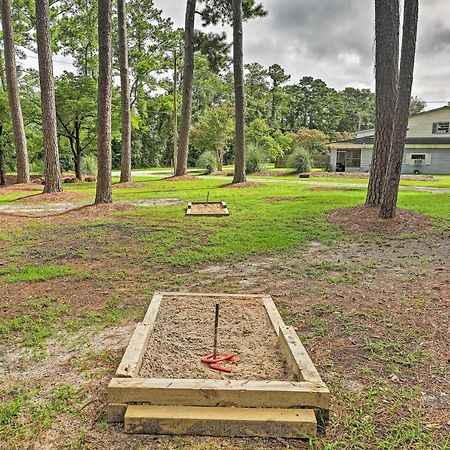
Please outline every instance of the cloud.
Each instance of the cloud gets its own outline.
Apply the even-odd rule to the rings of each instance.
[[[335,88],[340,89],[349,86],[373,88],[374,32],[374,0],[261,0],[270,14],[265,18],[252,20],[245,25],[245,62],[257,61],[266,66],[275,63],[282,65],[295,81],[305,75],[311,75],[322,79]],[[429,100],[450,100],[450,19],[450,2],[446,0],[429,0],[420,2],[419,32],[413,93]],[[156,0],[156,5],[163,10],[166,15],[173,18],[177,26],[183,26],[185,0]]]

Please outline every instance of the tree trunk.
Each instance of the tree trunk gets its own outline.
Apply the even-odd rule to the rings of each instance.
[[[49,16],[49,0],[35,0],[36,12],[36,30],[39,66],[39,73],[41,92],[41,103],[43,126],[43,136],[45,156],[44,179],[44,191],[45,193],[62,191],[57,132],[57,126],[54,83],[53,73]]]
[[[132,143],[131,138],[131,105],[129,76],[128,53],[127,23],[126,20],[126,0],[117,0],[118,13],[119,43],[119,58],[120,70],[121,88],[122,142],[121,167],[120,182],[131,182],[131,147]]]
[[[401,59],[400,68],[398,101],[397,106],[392,139],[392,144],[380,212],[380,218],[385,219],[393,218],[395,216],[404,150],[408,126],[409,112],[414,70],[417,35],[418,13],[419,6],[417,0],[405,0]]]
[[[233,52],[235,107],[235,159],[233,183],[246,182],[245,169],[245,109],[244,86],[243,53],[243,32],[242,25],[243,19],[242,0],[233,0]]]
[[[183,93],[180,128],[180,136],[176,169],[175,176],[184,176],[187,172],[187,166],[189,142],[190,123],[191,119],[192,101],[192,95],[194,71],[194,32],[195,18],[196,0],[187,0],[186,14],[185,19],[185,50],[183,74]]]
[[[112,165],[111,134],[111,106],[112,84],[112,0],[103,0],[98,3],[98,28],[99,52],[98,104],[98,172],[95,204],[112,203],[111,175]]]
[[[178,150],[178,102],[177,104],[178,76],[177,51],[175,48],[174,53],[174,61],[173,84],[173,160],[174,174],[177,166]]]
[[[400,24],[399,7],[399,0],[375,0],[376,61],[375,65],[376,79],[376,121],[375,136],[366,204],[378,207],[381,203],[389,155],[391,147],[397,95],[399,48],[399,28]]]
[[[83,181],[83,178],[81,168],[82,149],[81,145],[80,134],[80,126],[77,122],[75,125],[75,150],[74,154],[75,158],[75,175],[78,180]]]
[[[19,91],[18,86],[16,66],[16,61],[13,26],[12,25],[10,0],[0,0],[4,46],[5,60],[6,82],[10,107],[16,155],[17,167],[17,183],[27,183],[30,181],[28,156],[26,136],[23,121]]]
[[[6,82],[5,78],[3,62],[3,57],[2,50],[0,47],[0,84],[3,91],[6,92]]]
[[[6,184],[5,168],[4,155],[2,141],[3,127],[4,126],[0,125],[0,186],[5,186]]]

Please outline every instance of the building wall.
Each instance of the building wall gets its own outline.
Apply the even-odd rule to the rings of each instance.
[[[414,170],[418,170],[424,174],[450,174],[450,149],[428,149],[424,148],[424,149],[405,150],[404,161],[402,168],[402,173],[414,173]],[[423,165],[417,166],[404,164],[411,153],[425,153],[431,155],[431,165]]]
[[[450,174],[450,149],[432,149],[423,148],[419,149],[406,149],[405,151],[402,168],[402,173],[409,174],[413,174],[415,170],[420,170],[420,173],[425,174]],[[423,153],[431,155],[431,165],[421,165],[417,166],[404,163],[412,153]],[[372,156],[372,148],[366,149],[361,149],[361,167],[359,170],[351,169],[346,171],[357,171],[368,172],[370,168]],[[336,170],[337,149],[333,148],[330,151],[330,163],[332,172]]]
[[[433,123],[438,122],[450,122],[450,107],[446,107],[438,110],[410,117],[408,124],[408,137],[424,137],[429,136],[438,137],[440,136],[449,138],[449,134],[433,134],[432,129]]]
[[[337,155],[337,151],[335,148],[331,148],[330,151],[330,163],[331,169],[334,173],[336,170]]]

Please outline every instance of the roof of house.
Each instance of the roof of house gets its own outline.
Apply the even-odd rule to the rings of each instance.
[[[406,137],[406,144],[420,144],[424,145],[429,144],[450,144],[450,137],[435,136],[437,137]],[[374,136],[367,136],[363,137],[347,140],[343,141],[332,142],[328,145],[335,144],[361,144],[359,145],[369,144],[370,145],[374,143]]]
[[[417,117],[415,116],[426,114],[437,111],[444,109],[450,109],[450,101],[447,105],[440,107],[429,110],[424,111],[413,114],[409,117]]]

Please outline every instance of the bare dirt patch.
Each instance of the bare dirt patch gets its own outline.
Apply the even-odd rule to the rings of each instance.
[[[148,187],[144,184],[146,183],[130,181],[132,182],[121,182],[115,183],[111,186],[114,188],[143,188]]]
[[[238,300],[234,299],[200,298],[196,297],[188,298],[170,297],[162,301],[158,314],[154,330],[150,338],[140,373],[141,377],[174,378],[196,378],[266,380],[283,380],[290,379],[285,362],[278,347],[278,339],[261,300],[249,299]],[[200,361],[202,357],[212,352],[214,329],[214,315],[216,302],[220,304],[221,309],[219,326],[218,349],[219,353],[233,353],[240,358],[240,363],[228,365],[233,369],[229,375],[211,369]],[[225,367],[228,363],[220,363]]]
[[[49,193],[43,193],[22,197],[16,200],[16,202],[31,203],[42,203],[71,202],[84,201],[88,200],[92,198],[92,196],[88,194],[76,192],[65,192]]]
[[[350,187],[336,186],[337,187],[331,186],[313,186],[315,187],[311,187],[305,188],[310,191],[315,191],[319,192],[324,191],[344,191],[342,192],[349,191],[359,191],[362,189],[359,187],[354,187],[348,186]]]
[[[338,209],[328,214],[327,221],[345,231],[361,234],[372,232],[382,234],[396,234],[422,232],[431,225],[431,220],[427,217],[419,213],[407,210],[397,209],[396,216],[392,219],[383,220],[378,217],[379,208],[362,205],[360,206]]]
[[[177,198],[163,198],[161,199],[153,199],[143,200],[137,201],[132,203],[133,205],[141,207],[162,206],[167,206],[180,205],[184,203],[183,201]]]
[[[237,183],[227,183],[223,185],[222,185],[219,187],[226,188],[251,188],[261,186],[261,183],[259,182],[245,181],[247,182]]]
[[[0,186],[0,195],[5,195],[9,194],[13,192],[22,191],[41,191],[42,193],[43,187],[44,186],[33,183],[30,183],[26,184],[13,184],[4,186]]]
[[[161,181],[189,181],[198,180],[198,177],[191,175],[185,175],[181,176],[171,176],[163,178]]]
[[[46,298],[57,299],[58,304],[69,306],[78,312],[87,311],[85,310],[93,311],[102,307],[111,297],[114,291],[109,287],[104,287],[101,284],[91,280],[75,280],[68,278],[59,278],[37,282],[19,282],[4,284],[0,294],[0,314],[2,319],[6,319],[19,316],[24,315],[29,313],[26,306],[28,300],[35,298],[41,299]]]
[[[286,202],[284,201],[291,202],[300,201],[304,199],[304,197],[298,196],[280,196],[276,197],[267,197],[260,200],[265,203],[269,203]]]

